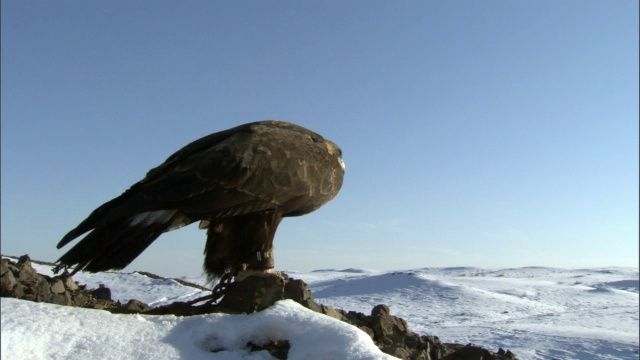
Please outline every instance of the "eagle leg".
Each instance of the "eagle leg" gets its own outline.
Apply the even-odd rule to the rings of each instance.
[[[253,213],[241,216],[233,216],[221,218],[211,218],[209,222],[205,252],[205,259],[204,268],[209,276],[209,280],[221,276],[227,271],[242,270],[248,268],[258,271],[274,269],[273,240],[277,228],[282,218],[280,211],[273,210]]]
[[[272,247],[270,246],[268,250],[259,250],[255,252],[255,256],[251,259],[247,265],[247,268],[258,271],[267,271],[273,269],[275,264],[274,260]]]
[[[267,277],[270,276],[275,275],[284,279],[287,279],[288,277],[284,272],[278,271],[271,269],[256,270],[256,269],[247,268],[247,269],[239,272],[235,277],[235,282],[240,282],[251,276]]]

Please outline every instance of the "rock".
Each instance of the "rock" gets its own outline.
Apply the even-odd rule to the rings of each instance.
[[[62,292],[64,293],[57,294],[53,294],[53,295],[50,302],[53,303],[60,305],[64,305],[68,306],[73,305],[73,301],[71,295],[67,292]]]
[[[18,274],[17,278],[22,282],[29,281],[36,281],[38,274],[36,270],[32,267],[30,259],[28,255],[21,256],[16,264],[18,270]]]
[[[415,334],[409,332],[407,323],[402,319],[397,317],[391,316],[389,307],[385,305],[378,305],[372,309],[372,314],[370,318],[370,326],[374,334],[374,340],[381,349],[387,353],[404,359],[413,356],[413,353],[420,351],[425,347],[420,337]]]
[[[14,289],[18,283],[14,276],[12,272],[8,270],[8,266],[6,271],[0,278],[0,295],[3,297],[12,297],[14,293]],[[5,262],[3,259],[2,263],[4,264]]]
[[[36,282],[38,279],[38,274],[36,270],[31,266],[31,262],[27,259],[23,264],[18,263],[19,272],[17,277],[20,282]]]
[[[126,310],[134,313],[143,312],[150,309],[150,308],[147,304],[143,303],[138,300],[134,299],[130,299],[124,307]]]
[[[273,357],[277,359],[284,360],[288,359],[288,353],[290,349],[290,343],[286,340],[281,340],[279,341],[271,341],[263,345],[257,345],[250,342],[246,345],[248,346],[250,352],[261,351],[267,351]]]
[[[319,306],[320,308],[320,313],[324,314],[339,320],[342,321],[346,321],[346,313],[342,310],[338,310],[328,306],[320,304]],[[316,311],[318,310],[313,310]]]
[[[88,290],[84,287],[79,287],[67,274],[52,278],[48,276],[37,273],[33,268],[29,257],[26,255],[19,258],[17,264],[8,259],[2,259],[2,267],[5,272],[0,278],[2,296],[12,297],[31,301],[52,303],[62,305],[69,305],[96,308],[96,303],[98,308],[113,308],[117,306],[110,298],[110,290],[103,286],[102,288],[94,290]],[[98,299],[91,294],[95,291],[102,299]]]
[[[376,337],[380,339],[393,337],[394,339],[401,340],[407,332],[408,327],[406,322],[403,319],[392,316],[387,313],[380,313],[377,315],[372,315],[371,326],[373,330]]]
[[[497,354],[502,356],[506,359],[516,359],[516,356],[509,350],[508,349],[505,353],[505,350],[501,348],[500,347],[497,353]]]
[[[2,261],[0,263],[0,276],[2,276],[6,273],[10,271],[9,267],[8,263],[9,264],[8,260],[2,259]]]
[[[65,276],[67,277],[64,277],[63,281],[65,288],[71,291],[77,290],[79,287],[76,282],[74,282],[69,276]]]
[[[54,279],[50,286],[50,289],[52,293],[57,294],[61,294],[65,293],[66,289],[62,280],[58,279]]]
[[[53,294],[50,290],[50,285],[46,278],[37,278],[32,286],[25,287],[25,294],[31,293],[34,297],[34,301],[41,302],[48,302],[53,303]]]
[[[442,360],[486,360],[495,359],[492,353],[485,349],[478,347],[474,344],[468,344],[465,346],[453,345],[451,346],[457,349],[453,352],[445,356]]]
[[[371,312],[371,316],[375,317],[386,316],[390,314],[390,308],[387,306],[383,304],[382,304],[374,307]]]
[[[72,294],[73,304],[75,304],[75,306],[86,307],[91,303],[92,297],[88,294],[85,293],[81,291],[82,292],[76,292]]]
[[[286,282],[284,290],[284,297],[288,299],[292,299],[305,307],[306,307],[318,312],[321,312],[321,308],[313,301],[311,293],[306,286],[306,284],[301,280],[293,279]]]
[[[471,343],[464,346],[459,344],[447,344],[449,348],[449,353],[442,358],[444,360],[511,360],[516,359],[515,355],[509,351],[506,352],[502,349],[495,353],[483,348],[479,347]]]
[[[24,297],[25,293],[24,290],[24,286],[23,286],[20,284],[16,285],[13,290],[13,296],[11,297],[20,298]]]
[[[426,342],[427,348],[424,350],[427,351],[429,355],[432,359],[441,359],[448,352],[448,348],[440,342],[439,338],[435,336],[421,336],[421,338],[425,344]]]
[[[98,301],[93,304],[93,308],[99,310],[103,310],[107,308],[107,305],[105,301]]]
[[[240,282],[233,283],[228,289],[225,295],[217,306],[221,312],[236,313],[250,313],[263,310],[271,306],[276,302],[284,299],[284,294],[285,282],[283,278],[274,274],[265,273],[264,275],[258,276],[250,276]]]
[[[96,299],[112,301],[111,297],[111,293],[110,289],[104,286],[104,284],[99,284],[99,288],[97,289],[92,290],[91,293]]]

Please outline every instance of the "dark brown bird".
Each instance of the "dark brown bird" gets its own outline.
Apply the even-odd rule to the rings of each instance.
[[[288,122],[272,120],[256,122],[242,125],[206,136],[189,144],[172,155],[161,165],[149,171],[145,177],[118,197],[100,206],[58,243],[57,248],[62,247],[83,234],[90,232],[57,261],[56,272],[75,265],[74,273],[81,270],[95,272],[126,267],[163,233],[200,220],[200,228],[208,228],[205,250],[204,270],[211,277],[221,277],[224,273],[246,267],[261,270],[273,268],[273,241],[276,230],[282,218],[303,215],[316,210],[336,196],[341,187],[345,170],[341,150],[336,144],[305,128]]]

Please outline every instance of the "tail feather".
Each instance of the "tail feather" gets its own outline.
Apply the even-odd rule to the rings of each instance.
[[[108,223],[115,221],[114,216],[122,216],[121,214],[127,211],[120,211],[120,207],[124,204],[126,204],[131,197],[129,190],[118,197],[111,200],[105,203],[96,209],[83,221],[75,228],[67,233],[56,246],[59,249],[83,234]]]
[[[58,265],[55,269],[56,272],[71,267],[75,266],[74,272],[81,271],[97,272],[115,269],[121,269],[127,266],[136,258],[156,239],[164,232],[172,229],[175,224],[174,217],[159,219],[153,219],[156,221],[135,221],[136,217],[122,218],[105,225],[100,225],[96,227],[57,261]],[[65,241],[68,237],[73,236],[68,234],[61,242],[62,246],[72,240]]]

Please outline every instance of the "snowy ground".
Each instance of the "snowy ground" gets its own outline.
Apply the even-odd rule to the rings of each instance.
[[[443,268],[393,272],[347,271],[341,273],[332,271],[295,274],[309,283],[318,302],[341,308],[365,312],[377,303],[386,303],[391,307],[392,313],[406,319],[414,332],[439,336],[442,341],[466,344],[470,342],[494,350],[500,347],[511,350],[522,359],[638,359],[639,321],[638,270],[626,268],[586,269],[573,270],[546,268],[527,268],[492,270],[472,268]]]
[[[414,332],[438,336],[443,342],[472,343],[495,351],[500,347],[511,350],[521,359],[638,359],[639,322],[638,269],[627,268],[565,269],[531,267],[525,268],[492,270],[473,268],[431,268],[394,272],[385,272],[354,269],[342,270],[325,270],[308,273],[289,272],[290,276],[302,279],[310,285],[316,301],[338,308],[369,313],[373,306],[382,303],[389,305],[393,314],[405,318]],[[116,315],[101,311],[80,309],[2,298],[2,359],[116,359],[128,358],[151,359],[271,359],[266,352],[248,353],[243,346],[249,341],[256,343],[280,339],[291,340],[290,359],[376,359],[385,357],[361,331],[325,316],[313,313],[292,302],[282,302],[262,313],[249,315],[208,315],[183,318],[164,316]],[[95,289],[101,282],[111,289],[113,298],[123,301],[134,298],[154,306],[196,298],[205,293],[170,280],[154,280],[138,274],[118,273],[98,274],[76,274],[73,279]],[[50,266],[33,265],[42,273],[50,273]],[[184,278],[189,281],[204,284],[204,278]]]

